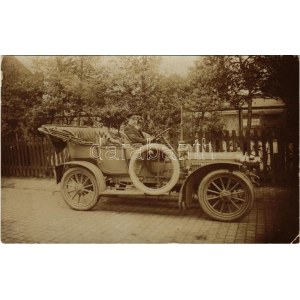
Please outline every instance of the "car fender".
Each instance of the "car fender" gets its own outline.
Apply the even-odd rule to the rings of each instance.
[[[79,166],[83,167],[87,169],[94,174],[98,184],[99,190],[100,193],[104,191],[106,188],[106,184],[104,176],[100,169],[95,165],[89,162],[85,161],[71,161],[56,166],[55,168],[56,172],[56,178],[57,184],[60,182],[63,176],[65,168],[66,165],[73,166]]]
[[[240,171],[242,166],[242,164],[241,163],[227,162],[220,162],[216,163],[211,163],[200,167],[188,175],[184,181],[180,189],[178,202],[178,206],[181,208],[189,208],[191,205],[194,188],[195,184],[200,183],[201,180],[210,172],[221,169],[225,169],[231,171]]]

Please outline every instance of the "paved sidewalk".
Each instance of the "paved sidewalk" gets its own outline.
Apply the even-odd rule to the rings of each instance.
[[[1,205],[1,239],[3,243],[290,243],[299,231],[299,216],[298,201],[288,189],[269,187],[258,188],[255,190],[256,200],[251,213],[241,221],[233,223],[217,222],[210,219],[197,207],[188,210],[182,211],[177,208],[177,202],[154,198],[150,199],[126,198],[102,198],[92,211],[81,212],[70,209],[64,202],[60,194],[59,187],[54,180],[47,179],[19,178],[2,178]]]

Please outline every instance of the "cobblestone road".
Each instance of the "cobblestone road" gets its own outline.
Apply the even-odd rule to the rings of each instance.
[[[255,190],[256,198],[254,206],[250,214],[240,222],[232,223],[217,222],[210,219],[197,207],[184,211],[178,210],[176,201],[158,199],[116,198],[102,198],[92,211],[83,212],[71,210],[64,202],[59,191],[59,187],[54,180],[41,179],[2,178],[1,223],[1,239],[3,243],[286,243],[291,242],[299,230],[298,221],[299,212],[295,211],[294,203],[291,199],[291,192],[285,189],[277,188],[259,188]]]

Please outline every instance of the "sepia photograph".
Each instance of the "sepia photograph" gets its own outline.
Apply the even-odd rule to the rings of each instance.
[[[62,1],[16,1],[1,2],[0,35],[1,105],[0,287],[2,299],[103,299],[208,299],[252,299],[259,295],[264,298],[292,299],[297,295],[299,262],[299,43],[298,35],[299,17],[294,1],[187,1],[75,1],[71,3]]]
[[[187,244],[283,244],[299,243],[299,57],[291,55],[153,56],[146,55],[124,56],[12,56],[4,55],[1,59],[2,82],[1,95],[1,241],[5,244]]]

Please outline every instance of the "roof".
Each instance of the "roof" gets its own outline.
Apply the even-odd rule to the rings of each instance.
[[[5,69],[10,69],[14,68],[20,75],[26,75],[24,76],[30,75],[32,74],[30,70],[14,56],[3,56],[1,67],[2,71],[5,72]]]
[[[254,98],[252,102],[252,107],[259,108],[276,107],[285,107],[285,103],[281,99],[265,98]],[[246,104],[245,104],[241,107],[246,108],[249,106]]]

